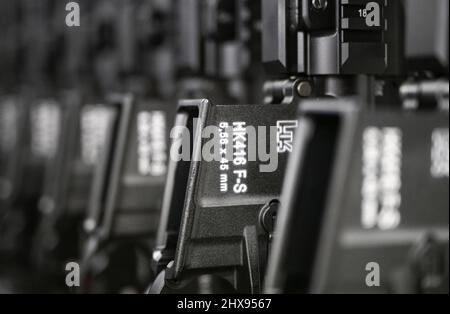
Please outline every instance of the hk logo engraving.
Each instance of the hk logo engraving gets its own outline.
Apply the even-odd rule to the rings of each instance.
[[[298,121],[293,120],[291,121],[277,121],[277,149],[278,153],[281,153],[292,152],[293,146],[293,142],[294,132],[295,130],[298,126]]]

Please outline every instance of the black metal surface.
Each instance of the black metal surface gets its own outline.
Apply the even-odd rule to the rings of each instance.
[[[361,109],[357,99],[303,102],[300,117],[309,127],[304,137],[298,139],[296,157],[289,166],[293,171],[286,178],[277,235],[268,276],[267,288],[269,292],[367,293],[375,290],[365,284],[366,263],[377,262],[381,268],[381,286],[374,292],[393,293],[445,292],[448,281],[448,237],[448,178],[435,168],[438,157],[433,152],[437,145],[436,138],[448,132],[448,111],[424,114],[416,113],[368,112]],[[421,246],[420,241],[430,241],[430,254],[426,248],[422,256],[414,256],[414,250]],[[317,181],[306,179],[313,176]],[[319,154],[325,156],[318,159]]]

